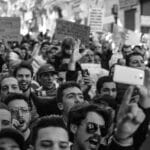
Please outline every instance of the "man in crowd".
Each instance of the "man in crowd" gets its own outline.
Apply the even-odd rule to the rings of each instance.
[[[35,90],[35,96],[36,94],[35,103],[37,110],[38,114],[41,116],[53,114],[59,114],[59,111],[57,107],[56,98],[56,89],[57,91],[55,75],[56,73],[55,68],[50,64],[46,64],[42,66],[41,66],[38,71],[37,74],[37,79],[41,86],[39,89]]]
[[[16,78],[12,76],[8,76],[4,77],[1,81],[0,86],[0,93],[1,101],[3,102],[7,95],[8,97],[8,94],[13,93],[21,93],[21,90],[19,88],[18,82]]]
[[[56,74],[55,68],[52,65],[48,64],[44,64],[46,65],[41,66],[38,71],[37,74],[38,82],[40,83],[41,87],[37,92],[37,95],[40,96],[46,96],[54,98],[56,97],[56,87],[54,75]]]
[[[24,148],[25,144],[24,139],[20,132],[19,132],[16,130],[11,128],[7,128],[0,131],[0,149],[3,150],[25,150],[25,146]]]
[[[108,112],[104,109],[96,105],[91,105],[87,104],[88,105],[82,105],[72,108],[69,114],[69,122],[68,126],[69,128],[70,134],[73,134],[73,141],[72,150],[94,150],[103,149],[101,142],[102,137],[106,136],[109,128],[111,124],[110,119]],[[131,150],[134,148],[133,145],[133,135],[137,129],[141,124],[145,118],[145,116],[142,110],[136,105],[137,106],[133,106],[137,109],[136,113],[134,109],[123,114],[122,115],[122,119],[117,122],[117,126],[116,131],[114,134],[113,140],[112,140],[111,144],[106,147],[111,150],[121,150],[126,149]],[[127,115],[133,115],[132,118],[131,118]],[[137,120],[136,124],[133,119],[133,118]]]
[[[67,123],[68,119],[68,114],[71,108],[77,104],[85,102],[84,101],[83,92],[82,92],[80,87],[77,83],[73,82],[67,82],[61,85],[60,86],[57,91],[57,103],[58,107],[61,112],[63,116],[64,121]]]
[[[117,94],[117,89],[116,84],[111,77],[107,76],[105,76],[100,78],[99,78],[96,85],[96,89],[97,95],[102,97],[103,96],[110,96],[115,100],[116,100]]]
[[[46,149],[53,150],[70,150],[69,145],[69,135],[66,126],[63,121],[62,117],[58,116],[53,116],[53,115],[51,116],[47,116],[43,117],[38,120],[33,128],[32,133],[32,145],[34,150],[48,150]]]
[[[10,111],[11,111],[12,119],[12,125],[23,134],[25,140],[27,145],[27,147],[30,141],[30,130],[29,125],[30,127],[31,116],[30,107],[28,103],[28,99],[23,95],[22,94],[18,94],[14,93],[16,94],[12,94],[8,96],[5,100],[6,105],[8,106]]]
[[[30,96],[31,92],[31,83],[33,75],[33,69],[31,65],[23,62],[17,66],[14,71],[14,76],[17,78],[19,85],[20,88],[24,94],[25,95],[28,97]]]
[[[126,64],[127,66],[135,68],[144,70],[145,68],[144,60],[144,56],[140,53],[136,52],[134,52],[130,54],[126,57]]]

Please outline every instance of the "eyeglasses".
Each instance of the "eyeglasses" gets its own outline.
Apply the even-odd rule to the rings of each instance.
[[[106,135],[106,130],[105,126],[96,124],[97,123],[89,122],[88,121],[86,128],[87,133],[92,134],[94,134],[98,129],[99,127],[102,137]]]
[[[29,109],[24,107],[20,107],[18,108],[14,108],[10,109],[10,110],[12,114],[13,115],[17,115],[20,110],[22,114],[25,114],[29,112]]]

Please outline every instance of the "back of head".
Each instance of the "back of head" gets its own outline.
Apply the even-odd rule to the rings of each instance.
[[[20,99],[18,100],[24,100],[28,105],[29,106],[28,102],[28,98],[22,94],[18,93],[13,93],[9,94],[4,100],[4,102],[7,106],[11,101],[18,99],[16,100]]]
[[[92,102],[95,104],[106,106],[108,106],[112,108],[113,110],[117,110],[117,104],[116,99],[115,101],[113,97],[108,95],[103,95],[105,96],[98,96],[94,98]]]

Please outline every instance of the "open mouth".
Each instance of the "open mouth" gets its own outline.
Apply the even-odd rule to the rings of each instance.
[[[89,143],[93,145],[97,146],[99,141],[96,139],[89,139]]]
[[[98,145],[99,145],[100,141],[100,138],[96,137],[98,138],[94,137],[90,137],[92,138],[88,138],[90,139],[88,140],[90,144],[90,147],[92,150],[96,150]]]
[[[20,126],[23,126],[25,122],[25,120],[21,119],[18,120],[20,124]]]

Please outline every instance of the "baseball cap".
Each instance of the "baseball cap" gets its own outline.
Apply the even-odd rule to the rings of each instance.
[[[25,141],[23,136],[20,132],[15,129],[11,128],[4,128],[6,129],[2,129],[0,132],[0,139],[5,138],[9,138],[14,140],[19,146],[21,150],[24,150],[25,148],[24,149],[25,145]]]
[[[46,64],[44,65],[39,68],[37,75],[38,74],[39,75],[43,73],[51,72],[54,73],[58,73],[54,70],[56,69],[50,64]]]

